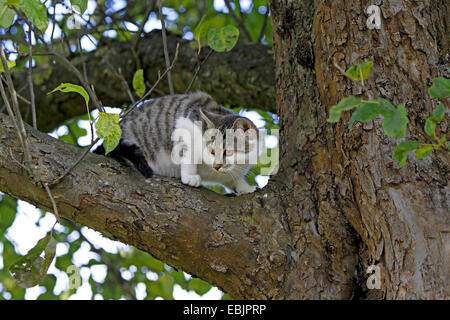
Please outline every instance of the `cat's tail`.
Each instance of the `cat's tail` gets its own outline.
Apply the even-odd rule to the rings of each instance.
[[[108,156],[114,158],[119,161],[129,164],[131,163],[146,179],[153,177],[153,170],[149,166],[146,160],[144,155],[139,147],[135,145],[124,144],[121,140],[116,148],[107,155]],[[96,154],[105,155],[105,150],[102,144],[92,151]]]

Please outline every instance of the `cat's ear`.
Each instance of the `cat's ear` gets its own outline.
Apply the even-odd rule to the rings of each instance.
[[[258,132],[257,128],[253,123],[253,122],[246,118],[242,117],[237,119],[236,119],[234,123],[233,124],[233,129],[241,129],[245,132],[250,129],[252,129]]]
[[[207,111],[205,111],[200,108],[199,110],[202,118],[207,124],[208,128],[214,128],[216,127],[214,121],[214,120],[216,117],[217,116]]]

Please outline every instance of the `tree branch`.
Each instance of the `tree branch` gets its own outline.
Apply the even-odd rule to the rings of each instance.
[[[206,280],[218,286],[235,298],[267,298],[274,294],[267,291],[284,271],[286,260],[273,259],[273,252],[285,252],[287,245],[287,232],[279,222],[281,210],[277,210],[276,200],[270,205],[263,206],[264,194],[260,193],[232,198],[222,196],[205,189],[187,187],[176,180],[155,176],[149,184],[136,171],[109,158],[89,153],[85,159],[51,190],[61,217],[89,227],[112,239],[132,245],[175,267]],[[52,210],[53,206],[45,190],[34,185],[20,166],[12,160],[9,149],[16,158],[22,152],[17,140],[14,127],[6,115],[0,114],[0,191],[33,204],[46,210]],[[66,169],[66,165],[78,157],[82,150],[55,139],[26,125],[26,129],[33,142],[30,148],[40,176],[46,175],[50,181]],[[270,199],[276,199],[266,188]],[[267,279],[269,273],[273,278]]]

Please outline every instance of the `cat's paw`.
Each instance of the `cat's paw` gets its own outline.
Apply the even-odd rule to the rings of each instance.
[[[181,176],[181,180],[183,184],[187,184],[187,185],[195,187],[199,187],[201,183],[201,177],[198,175],[187,175],[187,174]]]
[[[239,194],[245,194],[255,192],[257,188],[256,186],[251,186],[247,184],[241,184],[236,187],[236,192]]]

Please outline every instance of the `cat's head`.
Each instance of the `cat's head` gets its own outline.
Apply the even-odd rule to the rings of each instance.
[[[259,142],[259,133],[257,128],[252,121],[244,117],[234,114],[222,114],[212,113],[204,110],[200,110],[200,114],[202,118],[206,123],[207,127],[203,136],[203,158],[204,162],[211,165],[213,170],[222,173],[226,173],[236,169],[248,167],[250,165],[256,164],[257,158],[260,153],[261,149]]]

